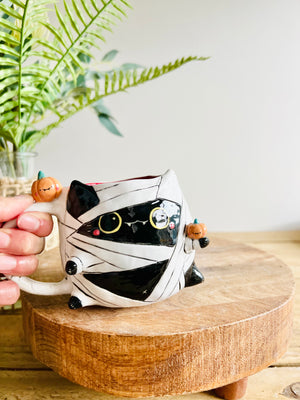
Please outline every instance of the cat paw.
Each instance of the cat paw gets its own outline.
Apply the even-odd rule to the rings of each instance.
[[[77,264],[73,261],[69,260],[69,262],[68,260],[65,266],[65,270],[68,275],[75,275],[77,272]]]
[[[188,287],[196,285],[203,282],[204,281],[204,277],[201,272],[197,269],[196,265],[193,263],[189,269],[187,271],[185,275],[185,287]]]
[[[68,305],[70,309],[77,309],[82,307],[82,305],[81,301],[78,297],[74,296],[71,296],[69,300]]]
[[[209,237],[204,237],[200,239],[199,238],[199,243],[201,248],[204,248],[208,246],[210,242],[211,241],[207,238]]]

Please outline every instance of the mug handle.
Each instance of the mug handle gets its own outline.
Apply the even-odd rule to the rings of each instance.
[[[23,276],[16,276],[5,274],[7,278],[17,283],[21,290],[25,291],[32,294],[43,295],[53,295],[70,294],[72,290],[72,283],[70,278],[66,276],[62,281],[58,282],[43,282],[39,281]],[[62,220],[64,211],[63,206],[65,203],[62,198],[58,198],[51,202],[37,202],[32,205],[27,209],[23,212],[35,211],[46,212],[56,216],[60,220]],[[12,222],[14,221],[9,221],[5,227],[12,227]]]

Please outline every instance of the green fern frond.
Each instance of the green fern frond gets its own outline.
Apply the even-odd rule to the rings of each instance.
[[[63,75],[66,76],[65,69],[76,83],[77,77],[85,70],[85,64],[80,59],[79,54],[84,54],[92,58],[92,54],[89,50],[90,47],[98,47],[95,39],[99,39],[104,42],[103,30],[111,30],[110,26],[113,22],[112,19],[118,17],[115,6],[119,9],[118,13],[124,16],[126,14],[120,3],[124,4],[122,0],[109,0],[105,3],[97,1],[89,3],[85,0],[80,0],[75,4],[74,0],[69,4],[64,0],[65,16],[56,6],[55,9],[57,19],[60,25],[59,31],[48,22],[43,22],[43,26],[53,35],[57,42],[56,47],[53,41],[49,46],[45,40],[42,44],[49,50],[51,46],[51,54],[45,57],[56,61],[40,89],[39,97],[44,97],[45,93],[49,90],[49,85],[54,81],[61,83]],[[29,122],[31,117],[35,110],[35,104],[33,104],[29,113],[27,121]]]
[[[56,115],[60,115],[59,119],[33,135],[25,143],[27,148],[33,148],[41,139],[49,134],[51,130],[57,127],[63,122],[78,112],[89,106],[93,107],[99,100],[116,93],[125,91],[129,88],[135,87],[164,75],[192,61],[205,61],[209,57],[204,57],[190,56],[190,57],[178,59],[173,62],[167,64],[160,67],[140,68],[127,69],[125,72],[121,69],[114,70],[106,73],[104,79],[95,79],[93,88],[89,88],[85,87],[72,89],[64,95],[64,99],[57,101],[55,105]]]
[[[1,17],[0,22],[0,51],[1,55],[0,60],[0,65],[3,69],[0,72],[1,85],[0,100],[0,104],[5,104],[1,108],[6,114],[0,119],[1,131],[8,129],[13,129],[13,124],[15,127],[15,138],[14,142],[18,145],[20,127],[26,120],[22,120],[26,113],[26,109],[36,100],[35,96],[39,91],[35,85],[41,79],[35,79],[35,76],[30,73],[32,79],[28,80],[27,69],[24,64],[30,55],[34,55],[32,49],[35,45],[34,33],[38,27],[36,21],[42,19],[39,12],[41,7],[51,2],[43,0],[37,5],[34,1],[26,0],[22,2],[19,0],[12,0],[9,6],[1,1],[0,9],[8,19]],[[13,116],[14,120],[3,124],[3,122],[8,120],[8,115]]]
[[[8,116],[14,115],[11,126],[15,126],[15,142],[19,147],[21,138],[20,131],[27,131],[36,113],[40,113],[40,104],[44,104],[46,108],[51,108],[51,103],[59,96],[60,88],[71,78],[75,84],[78,76],[85,71],[85,62],[93,57],[91,47],[98,47],[97,41],[105,41],[103,33],[106,29],[111,31],[112,19],[118,17],[116,10],[123,16],[126,12],[118,5],[124,1],[118,0],[108,0],[107,2],[82,0],[68,2],[64,0],[63,12],[54,5],[54,9],[59,27],[52,25],[47,18],[47,12],[54,2],[49,0],[41,0],[37,1],[29,0],[0,1],[0,109],[6,113],[4,121],[8,121]],[[37,37],[37,32],[42,29],[48,33],[49,38],[44,34]],[[0,130],[7,129],[8,123],[2,124],[0,116]]]
[[[168,73],[177,69],[187,63],[194,61],[204,61],[208,59],[208,57],[204,57],[190,56],[190,57],[178,59],[174,61],[160,67],[140,68],[129,69],[125,72],[121,69],[115,70],[105,74],[105,78],[104,89],[102,84],[101,90],[95,92],[94,96],[96,101],[100,98],[106,96],[122,91],[126,91],[126,89],[134,87],[157,78]]]
[[[127,16],[127,10],[132,6],[125,0],[63,0],[63,6],[57,7],[57,0],[0,0],[0,148],[7,148],[7,142],[12,143],[14,149],[32,149],[38,141],[65,120],[86,107],[90,106],[94,108],[101,123],[114,134],[120,134],[114,124],[111,116],[103,106],[102,99],[108,96],[157,78],[191,61],[204,59],[206,58],[188,57],[159,67],[143,68],[135,64],[127,64],[109,71],[103,72],[92,71],[87,68],[94,55],[92,49],[99,48],[105,42],[106,32],[113,32],[113,27]],[[55,121],[39,130],[35,126],[43,118],[48,115]],[[117,53],[115,49],[103,56],[102,63],[110,63]],[[53,23],[48,20],[50,10],[56,19]]]

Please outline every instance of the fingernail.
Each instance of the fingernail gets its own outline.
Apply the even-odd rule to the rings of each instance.
[[[3,249],[8,247],[10,242],[10,237],[9,235],[5,233],[0,231],[0,248]]]
[[[13,257],[7,256],[3,255],[5,256],[0,256],[0,270],[2,273],[6,273],[11,272],[15,267],[16,269],[16,259]]]
[[[36,218],[31,215],[29,215],[23,214],[25,215],[21,215],[18,219],[18,227],[22,229],[35,232],[40,226],[40,220]]]

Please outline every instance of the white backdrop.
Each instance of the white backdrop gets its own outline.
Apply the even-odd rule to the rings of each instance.
[[[208,61],[189,64],[162,78],[107,99],[106,104],[111,110],[124,137],[120,138],[109,133],[100,125],[93,111],[83,111],[54,131],[38,145],[37,167],[67,185],[74,179],[85,181],[110,181],[148,174],[160,174],[170,167],[175,170],[194,216],[206,223],[210,231],[247,231],[300,229],[300,189],[299,182],[300,160],[299,154],[300,144],[300,0],[184,0],[131,0],[134,10],[129,12],[129,18],[116,28],[114,35],[109,34],[103,50],[119,49],[119,62],[136,62],[146,66],[161,64],[185,55],[212,56]]]

